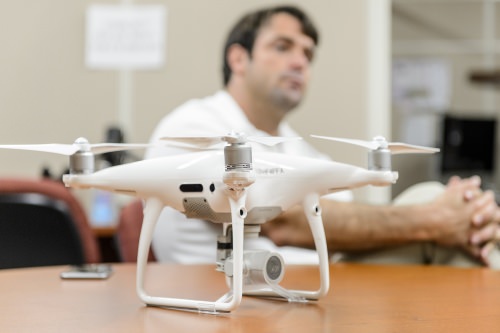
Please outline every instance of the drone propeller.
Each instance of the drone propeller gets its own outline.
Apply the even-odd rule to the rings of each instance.
[[[221,136],[204,136],[182,137],[162,137],[160,140],[183,144],[193,147],[200,148],[209,148],[215,145],[225,142],[231,144],[242,144],[248,142],[255,142],[269,146],[273,146],[284,142],[296,140],[300,140],[300,137],[282,137],[268,136],[270,137],[262,136],[263,137],[255,136],[249,136],[239,133],[231,133]]]
[[[382,136],[375,136],[372,141],[368,141],[353,139],[345,139],[341,138],[312,135],[312,137],[358,145],[370,149],[368,156],[368,168],[371,170],[384,170],[388,171],[391,170],[391,155],[395,154],[412,153],[434,153],[439,152],[439,148],[435,148],[399,143],[386,142],[388,141]]]
[[[121,151],[125,150],[140,149],[146,148],[154,146],[155,145],[149,144],[127,144],[107,143],[102,143],[98,144],[92,144],[91,147],[91,152],[95,154],[101,154],[105,153]]]
[[[90,144],[87,139],[80,137],[72,144],[32,144],[10,145],[0,145],[0,149],[6,149],[27,150],[52,153],[69,156],[70,160],[70,174],[88,174],[94,172],[94,155],[125,150],[144,148],[154,146],[150,144],[129,144],[107,143]]]
[[[21,145],[0,145],[0,148],[4,149],[23,150],[46,152],[64,155],[68,156],[72,155],[80,149],[76,145],[54,144],[28,144],[24,145],[20,144]]]
[[[377,136],[373,138],[373,140],[369,141],[353,139],[349,139],[323,136],[311,135],[312,137],[322,139],[347,143],[356,145],[364,147],[372,150],[383,149],[388,149],[392,154],[415,153],[434,153],[439,152],[438,148],[427,147],[396,142],[387,142],[385,138],[381,136]]]
[[[249,139],[247,140],[254,142],[262,144],[269,146],[274,146],[281,143],[299,140],[303,140],[302,139],[301,137],[280,137],[276,136],[262,137],[252,136],[247,138]]]
[[[105,143],[91,144],[84,138],[79,138],[72,144],[31,144],[9,145],[0,145],[0,149],[9,149],[26,150],[46,152],[70,156],[78,152],[86,152],[96,154],[101,154],[111,152],[134,149],[146,148],[152,146],[149,144],[127,144]]]

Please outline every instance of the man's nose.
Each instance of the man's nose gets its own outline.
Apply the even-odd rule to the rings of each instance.
[[[295,50],[292,54],[291,59],[292,57],[291,61],[293,68],[299,69],[303,69],[308,67],[309,65],[309,60],[307,56],[304,52],[303,50]]]

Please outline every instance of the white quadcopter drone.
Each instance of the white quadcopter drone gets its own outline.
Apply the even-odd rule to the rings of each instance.
[[[144,219],[140,237],[137,262],[137,293],[143,302],[150,305],[210,313],[229,312],[238,308],[244,294],[269,297],[281,297],[289,301],[300,302],[319,299],[329,291],[329,259],[319,203],[320,196],[332,192],[369,185],[386,186],[396,182],[399,175],[391,170],[391,153],[435,153],[439,149],[396,143],[388,143],[383,137],[377,137],[372,141],[367,141],[322,137],[315,137],[365,146],[371,150],[368,169],[336,162],[269,152],[255,152],[252,157],[252,149],[248,141],[271,145],[295,138],[257,137],[247,137],[239,132],[218,137],[174,138],[163,138],[164,141],[207,147],[219,143],[225,143],[224,150],[207,150],[135,162],[111,167],[93,172],[94,154],[127,149],[144,148],[152,145],[106,144],[90,145],[86,140],[81,138],[71,145],[0,145],[0,148],[46,151],[70,156],[70,173],[62,177],[66,186],[77,188],[94,188],[141,197],[145,202]],[[145,289],[145,275],[148,253],[156,223],[164,206],[169,206],[191,217],[223,224],[223,231],[218,240],[217,255],[217,270],[225,274],[230,291],[215,301],[150,296]],[[261,225],[301,202],[313,235],[319,259],[320,285],[317,290],[289,290],[279,286],[284,274],[285,263],[279,254],[263,250],[245,251],[243,246],[246,237],[258,236]]]

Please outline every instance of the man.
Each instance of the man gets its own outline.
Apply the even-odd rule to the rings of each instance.
[[[234,130],[253,136],[265,135],[298,136],[283,119],[302,101],[310,76],[310,67],[318,40],[318,33],[306,15],[300,9],[285,6],[266,9],[248,14],[239,21],[230,33],[224,51],[224,79],[225,89],[207,98],[189,101],[172,112],[161,121],[151,138],[153,142],[164,136],[181,136],[222,135]],[[491,192],[480,193],[478,178],[466,180],[453,179],[444,192],[429,204],[400,207],[375,207],[341,201],[350,198],[350,192],[341,193],[335,200],[326,199],[322,200],[324,222],[330,251],[362,251],[427,241],[450,247],[457,247],[487,263],[487,257],[492,245],[484,246],[497,236],[500,217]],[[159,260],[186,263],[215,262],[215,245],[221,226],[207,221],[195,220],[186,221],[182,214],[167,208],[161,215],[153,240],[153,250]],[[297,207],[282,215],[276,223],[265,223],[265,233],[278,244],[310,248],[313,243],[309,233],[303,231],[308,227],[301,210]],[[265,148],[255,145],[254,149],[280,151],[284,153],[326,158],[304,141],[293,141],[271,148]],[[180,152],[180,149],[150,149],[145,156],[151,158]],[[287,253],[283,248],[279,248],[287,261],[307,254]],[[269,239],[262,238],[256,246],[273,247]]]

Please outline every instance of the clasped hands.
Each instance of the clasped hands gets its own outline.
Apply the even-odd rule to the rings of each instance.
[[[493,251],[498,251],[497,245],[500,244],[500,210],[495,200],[494,193],[490,190],[482,192],[480,188],[481,180],[478,176],[465,179],[461,179],[455,176],[450,179],[444,192],[434,200],[432,204],[436,205],[436,211],[446,215],[437,220],[442,221],[436,226],[433,238],[437,244],[448,246],[457,246],[462,249],[488,266],[492,264],[489,259],[490,255]]]

